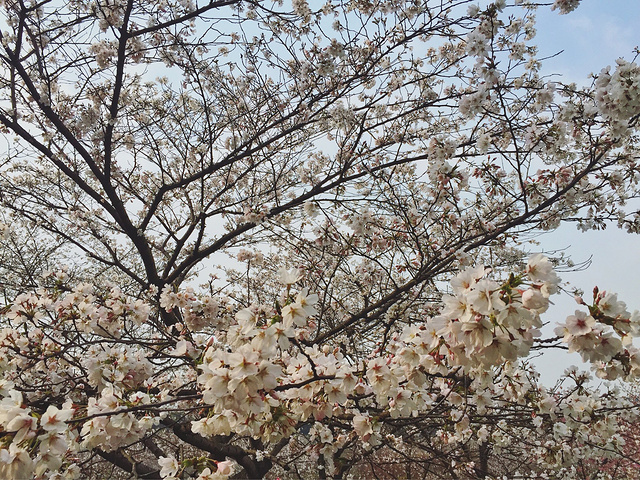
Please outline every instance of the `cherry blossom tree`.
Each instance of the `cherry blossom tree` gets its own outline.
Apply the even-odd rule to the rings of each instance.
[[[601,71],[586,88],[542,78],[534,38],[535,2],[403,1],[212,0],[205,2],[154,0],[2,1],[0,123],[8,145],[0,169],[2,232],[8,258],[42,258],[69,268],[9,269],[17,279],[0,317],[0,475],[4,478],[90,478],[113,474],[143,479],[302,478],[582,478],[584,459],[617,459],[626,454],[621,426],[637,423],[637,402],[613,386],[607,391],[589,385],[590,374],[571,367],[556,387],[545,387],[528,359],[554,347],[579,353],[598,378],[626,381],[640,376],[640,355],[631,340],[640,334],[640,315],[608,292],[595,289],[592,298],[577,297],[577,312],[541,336],[550,299],[564,288],[555,269],[563,260],[532,252],[531,237],[570,221],[582,229],[596,229],[612,222],[632,233],[640,232],[640,213],[631,208],[638,195],[638,119],[640,115],[640,69],[633,56]],[[556,0],[551,8],[569,14],[580,2]],[[65,246],[49,258],[42,244]]]

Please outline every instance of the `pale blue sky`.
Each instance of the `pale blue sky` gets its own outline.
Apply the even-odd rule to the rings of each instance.
[[[587,78],[590,73],[598,73],[603,67],[614,64],[617,58],[622,57],[631,60],[634,47],[640,45],[640,0],[583,0],[577,10],[565,15],[560,15],[548,8],[540,8],[537,13],[538,27],[538,35],[536,39],[541,57],[553,54],[564,49],[563,55],[548,60],[544,65],[545,72],[561,73],[565,80],[580,82]]]

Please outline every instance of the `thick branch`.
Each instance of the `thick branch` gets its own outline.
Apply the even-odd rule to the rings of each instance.
[[[261,478],[272,468],[272,462],[268,459],[257,461],[241,448],[227,443],[222,443],[228,438],[224,437],[205,438],[192,432],[190,427],[190,423],[176,423],[171,426],[174,433],[182,440],[196,447],[209,453],[212,459],[219,461],[223,461],[228,457],[233,459],[244,468],[248,478]],[[217,439],[222,438],[222,442]]]
[[[162,480],[159,469],[152,468],[141,462],[134,463],[123,455],[121,451],[107,452],[96,448],[96,451],[101,457],[120,468],[130,473],[134,474],[137,478],[147,480]]]

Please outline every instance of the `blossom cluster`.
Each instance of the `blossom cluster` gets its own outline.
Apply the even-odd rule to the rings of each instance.
[[[574,465],[585,458],[620,454],[619,422],[637,423],[635,406],[621,395],[590,390],[586,375],[570,368],[558,387],[544,388],[529,360],[549,348],[578,351],[601,378],[631,380],[638,376],[638,355],[631,341],[638,333],[638,318],[613,296],[601,292],[546,339],[543,317],[560,284],[551,260],[539,254],[524,261],[529,233],[553,229],[565,220],[600,229],[610,221],[640,232],[640,217],[631,200],[639,196],[637,128],[640,73],[636,64],[620,60],[614,71],[604,70],[589,88],[549,80],[536,56],[534,3],[517,0],[420,2],[405,0],[308,2],[194,2],[190,0],[76,0],[70,2],[0,2],[3,77],[0,128],[13,142],[0,168],[0,295],[7,303],[0,315],[0,477],[26,472],[40,479],[99,475],[103,459],[137,476],[208,480],[228,477],[241,465],[247,477],[275,476],[305,463],[326,477],[346,478],[364,464],[408,465],[406,476],[488,477],[482,464],[519,466],[505,477],[578,478]],[[69,261],[69,271],[38,283],[38,272]],[[201,291],[184,285],[206,271],[215,272]],[[555,0],[552,8],[568,14],[580,0]],[[210,268],[219,255],[229,256],[234,267]],[[519,462],[485,462],[487,453]]]
[[[586,395],[585,377],[572,369],[567,373],[581,388],[563,393],[538,386],[533,371],[517,362],[527,356],[540,332],[541,318],[560,282],[548,258],[537,253],[529,259],[524,269],[499,282],[485,266],[467,267],[451,280],[451,293],[443,296],[439,313],[406,326],[392,335],[386,347],[372,345],[369,355],[359,360],[344,355],[339,345],[313,343],[320,298],[306,289],[294,290],[303,277],[299,271],[280,270],[279,277],[287,292],[275,306],[259,305],[239,309],[224,328],[216,303],[189,290],[164,289],[159,298],[164,311],[198,312],[202,322],[185,321],[166,341],[148,325],[153,309],[147,303],[129,298],[116,289],[99,292],[84,284],[66,293],[45,291],[21,296],[2,314],[19,328],[4,327],[0,336],[3,378],[0,393],[0,427],[4,433],[1,450],[3,473],[9,478],[18,471],[33,472],[37,478],[55,478],[54,471],[75,479],[80,473],[76,460],[78,453],[98,449],[109,453],[152,437],[159,426],[171,421],[163,405],[204,412],[199,418],[190,420],[190,432],[206,439],[236,434],[273,444],[300,434],[301,425],[309,425],[310,447],[334,470],[336,453],[358,439],[369,449],[391,441],[400,449],[403,441],[386,432],[386,422],[439,417],[434,442],[453,448],[472,439],[480,443],[492,441],[498,449],[512,446],[520,434],[545,436],[550,428],[552,433],[534,449],[541,467],[553,469],[567,458],[566,444],[572,441],[573,455],[586,455],[589,449],[615,444],[616,417],[601,413],[612,408],[614,399]],[[597,365],[599,375],[608,378],[637,375],[636,354],[628,340],[639,332],[637,312],[630,316],[616,296],[597,291],[589,315],[570,316],[562,329],[569,346]],[[191,473],[200,480],[222,479],[233,473],[234,461],[179,460],[168,454],[157,459],[160,476],[171,480]],[[517,405],[527,421],[516,425],[486,423],[487,416],[509,404]],[[178,393],[188,384],[198,387],[188,400]],[[621,341],[596,325],[596,320],[621,336]],[[81,388],[77,387],[80,372],[87,372]]]
[[[596,78],[595,100],[599,111],[609,122],[612,134],[616,138],[626,133],[629,127],[629,121],[640,114],[640,66],[632,62],[628,62],[623,59],[618,59],[615,71],[611,75],[610,67],[604,68]]]
[[[574,10],[578,7],[581,0],[556,0],[552,6],[552,10],[558,10],[560,14],[567,14]]]
[[[35,416],[32,408],[25,405],[22,393],[12,389],[0,401],[0,425],[3,431],[12,436],[8,448],[0,449],[0,475],[4,478],[26,478],[32,475],[39,477],[48,470],[52,472],[57,471],[63,464],[67,453],[73,446],[76,440],[74,432],[70,431],[66,422],[72,418],[75,412],[71,401],[67,401],[60,409],[50,404],[42,415]],[[35,443],[39,446],[30,452],[23,446],[29,443]],[[77,474],[77,468],[73,467],[67,472]],[[10,384],[5,382],[4,389],[12,388]]]
[[[549,296],[557,291],[559,279],[553,270],[547,257],[536,255],[529,259],[525,276],[514,276],[505,284],[501,285],[495,281],[484,278],[488,270],[483,267],[465,270],[452,280],[453,294],[442,297],[445,307],[441,314],[427,322],[427,331],[419,337],[424,341],[425,335],[431,335],[429,346],[444,358],[448,358],[456,365],[471,368],[481,365],[489,366],[501,363],[506,359],[513,361],[528,354],[535,338],[541,335],[539,329],[542,325],[539,315],[548,309]],[[531,284],[525,288],[527,279]]]
[[[588,312],[578,310],[555,329],[555,333],[568,345],[570,352],[578,352],[582,357],[583,361],[591,363],[593,369],[598,377],[609,380],[621,378],[636,378],[640,376],[640,350],[632,344],[632,338],[640,336],[640,311],[636,310],[631,315],[626,309],[626,304],[618,299],[616,294],[600,291],[596,288],[594,292],[592,305],[587,305],[581,297],[577,298],[578,304],[588,306]]]
[[[0,350],[2,354],[0,400],[0,428],[3,433],[0,474],[4,478],[22,478],[32,475],[36,478],[78,478],[82,475],[78,453],[96,450],[114,452],[136,443],[153,434],[166,414],[153,407],[159,402],[173,402],[170,390],[183,383],[184,377],[177,372],[167,376],[174,366],[177,351],[184,340],[179,337],[168,343],[153,335],[148,323],[153,307],[142,300],[129,297],[116,288],[101,291],[86,284],[81,284],[69,291],[39,289],[36,293],[19,295],[2,313],[4,326],[0,332]],[[232,473],[231,462],[218,462],[219,468],[212,464],[202,465],[196,476],[202,480],[227,478]],[[191,310],[208,316],[208,323],[215,320],[217,306],[209,308],[206,298],[202,303],[193,296]],[[192,296],[188,292],[178,296],[176,302],[187,305],[179,299]],[[163,369],[157,371],[158,359],[162,359]]]
[[[198,380],[209,414],[191,424],[193,431],[206,437],[235,433],[273,442],[295,434],[299,424],[312,423],[311,438],[320,445],[318,452],[332,466],[335,453],[356,436],[368,445],[379,445],[385,437],[381,430],[383,423],[376,412],[387,411],[391,419],[418,417],[444,403],[455,431],[441,430],[438,435],[452,445],[474,437],[485,442],[489,430],[462,407],[483,416],[503,402],[525,402],[524,398],[535,399],[529,407],[534,418],[530,428],[540,432],[560,418],[583,418],[589,412],[598,418],[602,403],[592,404],[590,397],[570,395],[562,399],[528,379],[530,374],[516,366],[518,359],[527,356],[542,325],[540,315],[548,309],[550,295],[557,292],[559,280],[548,258],[535,254],[529,260],[525,270],[502,283],[485,278],[491,271],[483,266],[465,269],[451,281],[453,294],[444,296],[442,314],[406,328],[393,338],[385,352],[375,351],[363,362],[349,362],[338,348],[307,346],[318,297],[303,289],[279,309],[257,306],[237,312],[235,325],[230,327],[225,344],[212,344],[204,353]],[[573,424],[567,420],[559,424],[556,439],[537,448],[541,464],[549,466],[567,456],[562,443],[571,439],[570,428],[585,427],[581,419]],[[599,433],[586,433],[581,448],[588,449],[587,444],[605,445],[607,437],[599,420],[595,428]],[[507,425],[492,433],[492,440],[507,447],[516,435]],[[453,372],[466,373],[473,381],[466,391],[458,390],[448,378]],[[340,432],[328,427],[333,418],[339,421],[350,420],[351,429]],[[300,277],[284,279],[287,285]],[[573,414],[572,408],[578,408],[583,413]],[[499,367],[499,373],[493,373],[492,367]]]

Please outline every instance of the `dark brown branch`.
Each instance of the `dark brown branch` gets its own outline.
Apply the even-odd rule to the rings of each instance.
[[[132,463],[132,461],[125,457],[120,450],[109,452],[100,449],[96,449],[96,451],[101,457],[125,471],[133,474],[138,478],[142,480],[161,480],[160,470],[149,466],[141,462]]]

